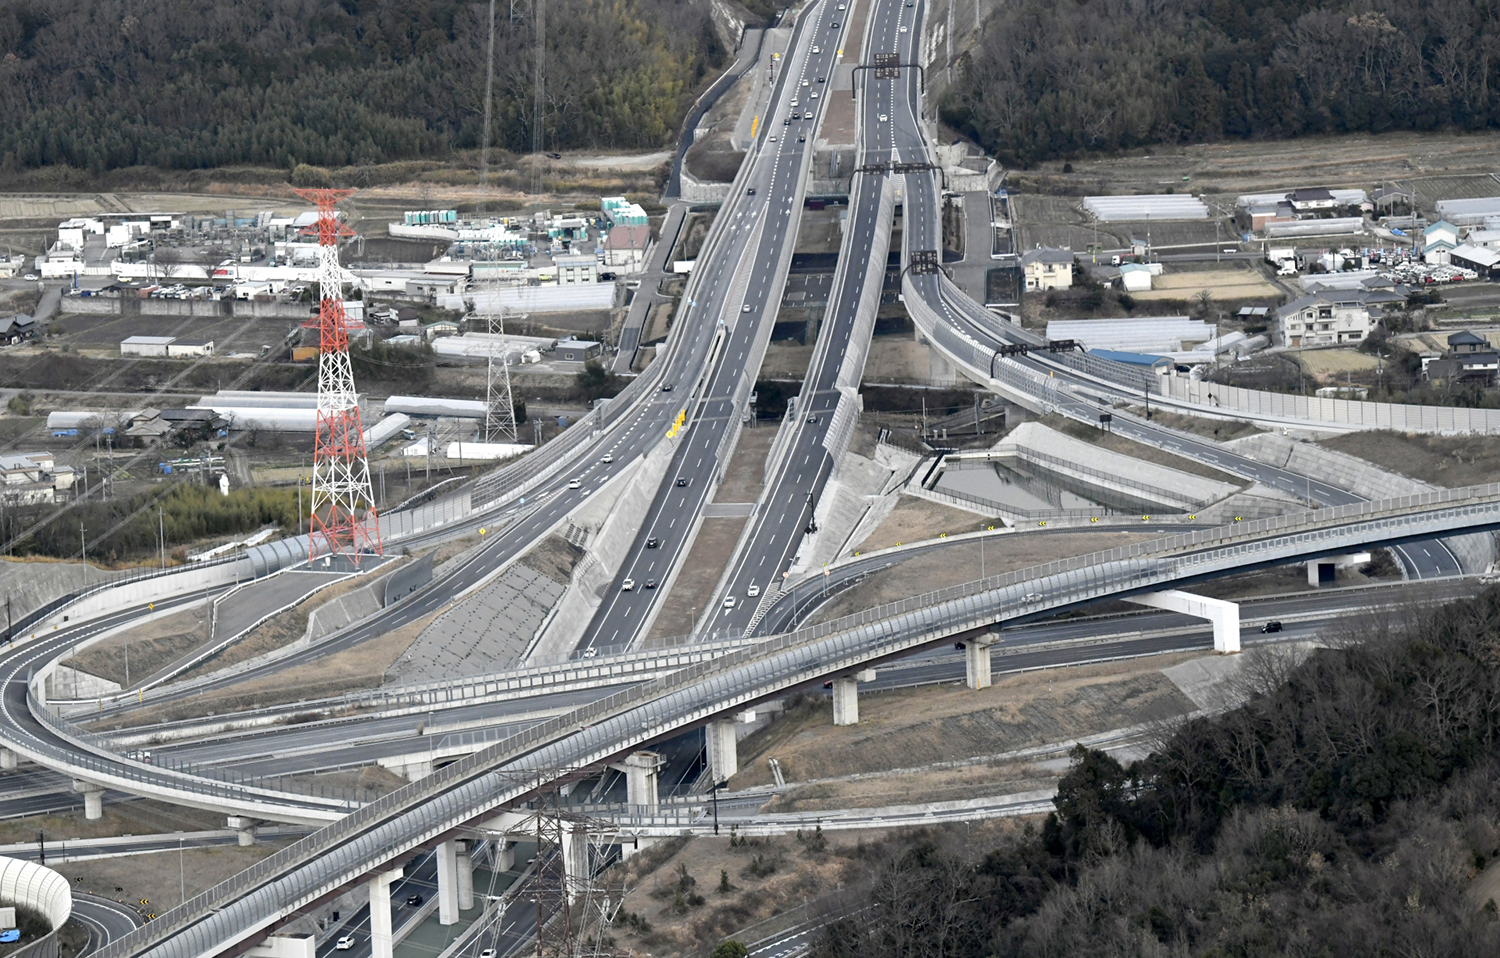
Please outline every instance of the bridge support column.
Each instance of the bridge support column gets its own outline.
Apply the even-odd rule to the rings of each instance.
[[[992,683],[991,646],[995,641],[993,636],[986,636],[965,641],[966,685],[973,690],[980,690],[990,687]]]
[[[256,829],[259,821],[241,816],[229,816],[227,820],[227,827],[238,831],[238,844],[243,847],[248,847],[254,844]]]
[[[13,750],[6,748],[0,748],[0,770],[10,771],[16,769],[18,765],[19,757]]]
[[[515,868],[515,844],[503,838],[498,838],[493,840],[491,855],[491,868],[497,872],[507,872]]]
[[[873,682],[877,673],[872,669],[866,669],[849,676],[842,676],[835,679],[833,685],[833,709],[835,726],[845,726],[858,724],[859,719],[857,686],[859,682]]]
[[[1368,564],[1371,560],[1371,552],[1357,553],[1322,557],[1312,560],[1308,560],[1306,564],[1308,585],[1318,587],[1324,584],[1331,584],[1335,581],[1337,569],[1351,566]]]
[[[436,856],[439,918],[441,926],[454,924],[459,920],[458,907],[457,841],[450,839],[438,844]]]
[[[86,820],[97,820],[102,819],[102,800],[105,790],[102,786],[89,782],[74,780],[72,784],[74,791],[83,794],[85,801],[85,814]]]
[[[705,729],[707,759],[712,780],[717,783],[726,781],[738,771],[737,752],[736,722],[732,718],[709,721]]]
[[[377,874],[368,880],[371,948],[371,958],[393,958],[393,942],[390,885],[402,877],[404,871],[397,869]]]
[[[568,896],[570,902],[575,900],[583,884],[590,878],[587,831],[585,824],[564,820],[562,824],[562,846],[561,853]]]
[[[663,764],[661,754],[648,751],[642,751],[627,756],[624,762],[612,767],[626,775],[627,783],[627,805],[641,807],[654,812],[658,806],[658,770]]]
[[[457,903],[460,911],[474,908],[473,860],[465,842],[457,842],[456,866],[457,876]]]
[[[1213,624],[1214,650],[1225,655],[1237,653],[1241,651],[1239,607],[1237,603],[1195,595],[1177,590],[1166,591],[1129,597],[1125,600],[1150,607],[1170,610],[1209,621]]]

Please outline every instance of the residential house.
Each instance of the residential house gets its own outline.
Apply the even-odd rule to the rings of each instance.
[[[1404,297],[1394,291],[1380,290],[1320,288],[1280,308],[1276,313],[1275,338],[1277,345],[1299,348],[1315,346],[1356,344],[1364,340],[1380,321],[1381,310],[1384,305],[1404,302]]]
[[[1427,381],[1454,384],[1461,383],[1472,383],[1488,387],[1495,385],[1500,366],[1500,354],[1486,338],[1469,331],[1461,331],[1447,337],[1448,349],[1443,358],[1422,358],[1422,375]]]
[[[1288,194],[1287,199],[1296,213],[1300,215],[1325,211],[1332,211],[1338,203],[1331,191],[1326,188],[1318,187],[1298,189]]]
[[[644,268],[652,245],[651,235],[649,226],[633,225],[618,225],[609,230],[604,240],[605,265],[620,272],[627,273],[637,272]]]
[[[0,344],[14,345],[26,339],[34,337],[37,331],[37,325],[35,319],[27,314],[15,314],[0,319]]]
[[[1071,288],[1072,284],[1074,257],[1072,250],[1039,248],[1028,251],[1021,256],[1021,264],[1025,280],[1025,291],[1032,292]]]
[[[0,498],[7,506],[18,506],[50,504],[56,502],[56,492],[71,489],[75,472],[69,467],[56,467],[53,455],[47,452],[13,454],[0,454]]]

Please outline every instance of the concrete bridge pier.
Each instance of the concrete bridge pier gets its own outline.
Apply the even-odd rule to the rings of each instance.
[[[713,782],[725,782],[738,771],[736,725],[734,719],[717,719],[709,722],[705,729],[707,760]]]
[[[1222,654],[1235,654],[1241,651],[1239,607],[1237,603],[1195,595],[1178,590],[1166,590],[1161,592],[1127,597],[1126,601],[1151,607],[1169,610],[1210,621],[1213,626],[1214,650]]]
[[[9,771],[17,769],[19,761],[19,757],[17,753],[8,748],[0,748],[0,770]]]
[[[238,844],[243,847],[248,847],[254,844],[256,829],[259,823],[257,820],[241,816],[229,816],[227,820],[227,827],[238,831]]]
[[[561,854],[569,901],[575,901],[583,886],[590,878],[587,826],[583,823],[564,820],[561,823],[562,843]]]
[[[105,790],[102,786],[93,783],[80,780],[73,780],[72,785],[74,791],[83,794],[85,802],[85,814],[86,820],[102,820],[102,800]]]
[[[664,763],[662,756],[657,752],[641,751],[627,756],[624,761],[611,767],[627,776],[627,804],[654,812],[659,805],[658,792],[658,772]]]
[[[967,640],[964,644],[967,687],[973,690],[980,690],[990,687],[992,683],[991,645],[997,640],[992,634]]]
[[[515,865],[515,843],[507,840],[504,836],[493,838],[490,856],[492,870],[498,872],[510,871]]]
[[[459,918],[458,909],[458,863],[460,843],[453,839],[448,839],[438,845],[436,852],[439,923],[444,926],[455,924]]]
[[[835,726],[845,726],[857,724],[859,720],[857,687],[859,682],[873,682],[877,673],[872,669],[864,669],[851,675],[837,677],[833,683],[833,709]]]
[[[474,908],[474,900],[473,859],[465,842],[456,842],[457,902],[459,910],[467,910]]]
[[[402,877],[403,869],[397,868],[389,871],[378,873],[368,880],[371,948],[371,958],[393,958],[393,942],[390,885]]]

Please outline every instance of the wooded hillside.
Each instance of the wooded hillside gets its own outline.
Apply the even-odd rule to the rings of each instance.
[[[189,169],[240,164],[354,166],[427,156],[480,145],[488,4],[453,0],[222,0],[215,2],[104,0],[0,0],[0,169],[12,171],[55,163],[99,171],[137,165]],[[547,0],[547,148],[660,146],[670,141],[692,97],[724,55],[713,32],[705,3],[694,0]],[[510,20],[510,2],[497,4],[495,145],[523,152],[531,147],[532,34],[529,20]]]
[[[1217,717],[1195,719],[1164,733],[1150,756],[1126,769],[1109,755],[1077,746],[1046,823],[989,852],[971,847],[957,829],[848,873],[852,902],[873,906],[829,927],[811,951],[815,958],[1185,956],[1455,956],[1500,954],[1500,917],[1476,890],[1500,888],[1493,864],[1500,856],[1500,589],[1491,587],[1472,600],[1357,622],[1300,662],[1284,648],[1251,649],[1242,662],[1247,704]]]
[[[988,22],[944,110],[948,122],[971,133],[1005,161],[1027,166],[1041,160],[1162,143],[1214,141],[1225,137],[1278,138],[1303,134],[1443,128],[1482,129],[1500,124],[1500,15],[1488,0],[1438,0],[1417,4],[1365,0],[1354,5],[1306,0],[1019,0],[1001,6]]]

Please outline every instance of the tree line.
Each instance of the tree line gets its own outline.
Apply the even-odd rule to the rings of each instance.
[[[97,172],[136,165],[181,169],[239,165],[363,167],[481,145],[489,4],[456,0],[343,0],[232,0],[204,5],[172,0],[151,5],[117,0],[0,0],[0,171],[60,164]],[[543,125],[547,147],[655,147],[670,141],[693,96],[725,57],[702,0],[546,0],[546,100]],[[528,4],[497,3],[493,145],[519,152],[531,150],[533,36]]]
[[[1500,587],[1468,600],[1349,623],[1326,647],[1301,656],[1275,648],[1246,652],[1240,674],[1248,702],[1220,716],[1196,718],[1162,734],[1149,756],[1126,767],[1107,754],[1079,746],[1043,827],[1020,830],[1012,842],[988,851],[969,848],[961,833],[934,831],[929,839],[849,870],[862,911],[828,927],[811,952],[816,958],[1146,956],[1327,956],[1500,954],[1500,914],[1471,895],[1475,875],[1500,859]]]
[[[1169,143],[1200,142],[1229,138],[1272,139],[1307,134],[1440,129],[1480,130],[1500,125],[1500,21],[1493,4],[1482,0],[1440,0],[1414,5],[1381,0],[1350,5],[1298,0],[1021,0],[999,6],[961,66],[961,75],[943,105],[944,119],[969,133],[1005,161],[1026,167],[1043,160]]]

